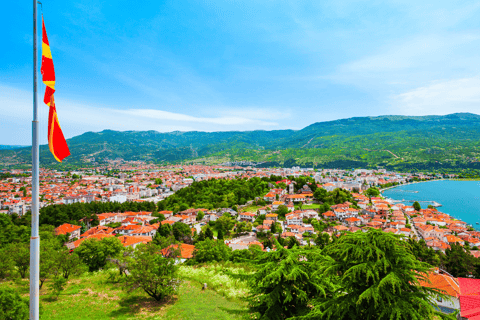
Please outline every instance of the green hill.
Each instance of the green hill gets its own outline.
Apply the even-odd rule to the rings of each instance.
[[[457,169],[461,168],[480,169],[480,115],[466,113],[457,113],[443,116],[424,116],[420,117],[406,116],[359,117],[325,122],[318,122],[299,130],[208,132],[177,132],[161,133],[154,131],[128,131],[122,132],[107,130],[98,133],[88,132],[68,140],[72,156],[64,160],[64,165],[80,165],[102,163],[109,159],[143,160],[161,163],[173,163],[184,161],[209,164],[245,160],[258,162],[260,166],[294,166],[350,168],[355,167],[383,167],[402,170],[419,169]],[[9,150],[0,150],[0,166],[20,166],[29,164],[31,155],[29,147]],[[56,165],[46,146],[40,146],[41,165],[51,166]]]

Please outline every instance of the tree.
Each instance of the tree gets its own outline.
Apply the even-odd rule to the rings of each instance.
[[[199,211],[196,218],[196,221],[201,221],[205,215],[206,214],[202,211]]]
[[[280,218],[285,218],[286,214],[290,213],[289,212],[289,210],[287,206],[283,205],[279,205],[277,209],[277,213]]]
[[[195,249],[193,255],[192,263],[200,263],[216,261],[225,261],[229,260],[232,249],[228,246],[222,241],[218,240],[212,240],[208,238],[205,241],[199,242],[195,245]]]
[[[227,235],[236,223],[236,221],[232,218],[230,214],[226,213],[216,220],[216,227],[217,231],[220,230],[224,231]]]
[[[417,211],[420,211],[421,210],[421,206],[418,201],[415,201],[413,204],[413,208]]]
[[[192,232],[190,228],[187,224],[177,221],[172,226],[173,235],[177,241],[181,241],[186,242],[190,241],[192,236]]]
[[[424,238],[418,241],[412,238],[409,238],[408,241],[411,247],[412,252],[415,257],[419,260],[427,263],[433,266],[440,266],[441,261],[440,257],[434,249],[427,246]]]
[[[445,254],[442,258],[444,266],[447,272],[449,272],[452,276],[457,277],[467,277],[475,272],[475,267],[476,259],[471,255],[469,251],[465,250],[460,244],[454,243],[450,247],[445,250]]]
[[[154,245],[146,245],[142,244],[136,247],[134,255],[136,259],[132,259],[128,267],[129,275],[127,279],[127,285],[130,291],[140,288],[151,297],[158,301],[160,301],[167,297],[172,296],[176,291],[180,282],[176,277],[176,273],[177,269],[174,258],[166,258],[159,254],[161,248]]]
[[[208,226],[205,231],[205,238],[207,238],[213,240],[214,236],[213,232]]]
[[[85,271],[86,267],[82,262],[78,255],[75,252],[71,253],[65,248],[62,248],[58,253],[58,259],[52,271],[55,277],[59,276],[63,276],[66,280],[72,275],[77,275],[81,274]]]
[[[256,267],[256,272],[245,277],[249,286],[251,294],[247,297],[251,311],[259,313],[260,319],[265,320],[269,319],[278,320],[302,315],[308,311],[310,302],[316,296],[331,297],[334,287],[328,278],[323,277],[316,271],[320,262],[323,258],[318,251],[308,250],[302,248],[286,249],[275,240],[275,246],[277,250],[262,254],[252,262]]]
[[[30,264],[30,258],[29,243],[13,243],[8,246],[8,253],[12,256],[13,262],[19,273],[21,278],[25,278]]]
[[[320,249],[322,249],[324,248],[331,243],[330,236],[328,233],[322,233],[319,233],[314,242]]]
[[[272,233],[273,234],[277,233],[276,227],[276,223],[274,221],[271,226],[270,230]]]
[[[41,238],[40,253],[40,274],[39,281],[40,279],[40,284],[39,288],[42,288],[45,281],[50,278],[53,273],[55,266],[58,262],[58,256],[59,256],[58,252],[61,248],[61,246],[56,239],[45,239]]]
[[[163,224],[160,224],[160,226],[157,230],[157,233],[155,234],[158,234],[163,237],[167,237],[171,235],[172,235],[173,230],[172,229],[172,225],[171,225],[167,223]]]
[[[219,229],[217,235],[217,239],[221,240],[225,239],[224,238],[223,230],[221,229]]]
[[[65,278],[61,277],[57,277],[56,279],[55,277],[50,285],[51,290],[52,288],[52,295],[57,299],[60,294],[64,289],[65,284],[66,286],[67,281]]]
[[[290,249],[294,247],[295,246],[300,247],[300,243],[299,242],[296,238],[297,237],[291,236],[288,239],[288,249]]]
[[[155,185],[161,185],[163,182],[161,178],[156,178],[155,181]]]
[[[365,191],[365,195],[366,195],[371,198],[372,197],[378,197],[380,195],[380,191],[376,188],[375,187],[371,187],[369,188]]]
[[[318,298],[313,301],[314,309],[303,319],[379,319],[432,319],[436,316],[443,318],[449,317],[437,311],[432,305],[431,295],[447,298],[444,294],[437,289],[420,286],[420,280],[428,282],[427,273],[433,271],[429,264],[418,261],[412,253],[409,244],[399,236],[379,230],[372,229],[367,232],[348,233],[324,249],[323,253],[329,255],[318,271],[322,276],[335,278],[339,286],[335,296],[329,299]]]
[[[29,318],[29,301],[21,297],[19,293],[12,288],[4,287],[0,287],[0,319],[24,320]]]
[[[107,237],[100,240],[95,238],[84,240],[80,245],[75,251],[82,260],[88,267],[90,272],[96,271],[104,267],[107,262],[107,258],[116,258],[120,254],[124,247],[118,238],[114,237]]]
[[[324,201],[326,197],[328,192],[325,189],[321,188],[317,188],[314,192],[314,198],[319,201],[324,202]]]

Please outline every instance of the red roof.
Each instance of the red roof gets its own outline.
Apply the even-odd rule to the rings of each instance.
[[[68,233],[72,233],[72,232],[82,228],[79,226],[74,225],[66,223],[56,228],[55,231],[56,235],[64,235]]]
[[[480,279],[461,278],[457,278],[460,286],[460,293],[463,295],[479,295],[480,297]]]

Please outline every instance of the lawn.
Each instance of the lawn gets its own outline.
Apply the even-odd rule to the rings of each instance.
[[[312,204],[308,205],[304,205],[303,204],[302,209],[316,209],[320,208],[321,205],[319,204]]]
[[[98,272],[69,280],[68,284],[64,290],[57,299],[51,297],[48,281],[41,290],[40,304],[43,311],[41,319],[47,320],[102,319],[173,319],[177,320],[198,319],[247,319],[251,317],[244,302],[237,299],[228,299],[215,291],[208,289],[202,292],[200,283],[187,280],[182,282],[176,295],[167,301],[157,302],[142,291],[138,290],[129,294],[122,288],[120,284],[107,281],[108,272]],[[1,283],[0,286],[8,286],[16,288],[22,296],[28,299],[29,293],[29,284],[28,280],[14,282],[10,281]]]

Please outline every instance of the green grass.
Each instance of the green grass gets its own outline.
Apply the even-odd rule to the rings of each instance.
[[[308,205],[304,205],[303,204],[302,209],[316,209],[320,208],[321,205],[319,204],[312,204]]]
[[[66,320],[89,319],[99,320],[108,319],[173,319],[177,320],[186,319],[247,319],[251,318],[245,303],[237,299],[228,299],[213,290],[202,291],[200,284],[194,281],[184,280],[180,286],[177,294],[167,301],[158,302],[146,295],[143,291],[139,290],[129,293],[122,289],[122,284],[107,281],[109,272],[97,272],[69,280],[63,292],[56,298],[52,297],[48,281],[40,291],[40,302],[43,320]],[[0,286],[7,286],[16,288],[21,295],[27,299],[29,295],[29,280],[2,282]]]
[[[260,208],[262,208],[262,206],[254,205],[248,205],[250,206],[243,207],[241,210],[241,212],[258,212],[256,211]]]

